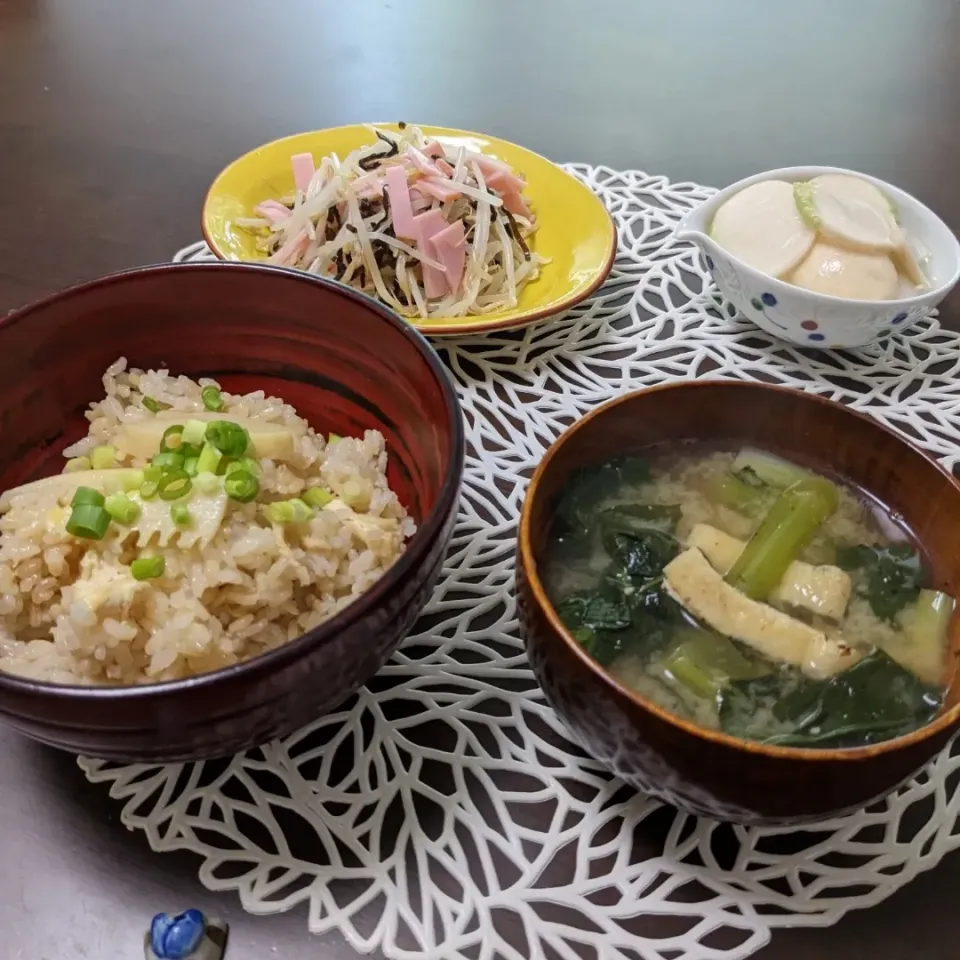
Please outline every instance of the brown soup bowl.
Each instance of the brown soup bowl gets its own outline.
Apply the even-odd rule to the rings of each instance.
[[[399,560],[364,594],[323,624],[285,645],[240,664],[188,679],[135,686],[98,687],[37,682],[0,671],[0,718],[27,736],[70,751],[125,761],[182,761],[229,754],[283,736],[341,704],[386,663],[430,596],[453,530],[463,469],[464,438],[460,408],[449,379],[435,352],[413,328],[372,300],[341,285],[296,272],[261,266],[217,263],[155,266],[107,277],[66,291],[0,319],[0,490],[62,470],[62,448],[86,434],[85,408],[103,396],[102,372],[121,355],[137,368],[162,367],[192,377],[212,375],[230,392],[261,390],[290,402],[317,430],[355,436],[371,428],[384,434],[389,458],[388,480],[419,527]]]
[[[762,745],[696,726],[668,712],[617,682],[578,645],[553,610],[540,576],[554,507],[566,481],[578,467],[600,464],[614,456],[686,441],[755,446],[842,478],[874,496],[901,515],[924,549],[938,589],[960,595],[960,488],[955,479],[907,441],[868,417],[814,395],[757,384],[707,381],[669,385],[629,394],[597,408],[567,430],[546,453],[529,486],[522,512],[518,549],[517,578],[521,620],[530,661],[550,703],[588,752],[633,786],[693,814],[747,824],[800,824],[859,808],[893,791],[932,759],[947,743],[960,724],[960,682],[957,675],[960,622],[956,613],[950,625],[946,705],[932,723],[905,736],[870,746],[845,749],[802,749]]]

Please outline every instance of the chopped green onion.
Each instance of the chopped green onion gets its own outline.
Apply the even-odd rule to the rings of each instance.
[[[157,494],[159,486],[159,480],[146,479],[140,486],[139,493],[143,500],[149,500],[154,498]]]
[[[162,436],[159,449],[163,452],[170,451],[178,451],[182,441],[182,434],[185,427],[181,424],[173,424],[165,430]]]
[[[194,456],[185,459],[183,469],[191,478],[196,476],[198,472],[198,457]]]
[[[328,445],[333,445],[340,441],[343,438],[338,434],[331,432],[328,436],[327,441]]]
[[[129,493],[138,488],[144,479],[144,470],[124,470],[120,478],[120,485],[123,489],[123,493]]]
[[[207,385],[201,391],[201,399],[206,409],[210,411],[215,412],[222,410],[224,406],[224,402],[219,387],[212,385]]]
[[[104,508],[111,518],[124,525],[130,525],[136,521],[140,513],[140,506],[124,494],[113,494],[106,498]]]
[[[198,472],[194,480],[194,484],[200,492],[208,495],[213,493],[220,487],[220,480],[215,474],[208,472]]]
[[[227,495],[233,500],[244,503],[252,501],[257,495],[259,491],[259,481],[253,474],[243,470],[236,470],[225,478],[224,484]]]
[[[302,498],[310,507],[322,508],[334,500],[335,496],[331,491],[324,487],[312,487],[305,491]]]
[[[135,580],[141,581],[161,577],[165,571],[165,560],[163,556],[154,556],[150,557],[142,557],[135,560],[131,563],[130,568],[131,574]]]
[[[293,522],[300,523],[305,522],[314,516],[314,510],[309,506],[300,498],[291,498],[286,502],[292,508],[293,514]]]
[[[210,442],[204,444],[198,459],[198,473],[205,473],[216,474],[222,458],[221,454]]]
[[[91,454],[90,461],[92,468],[97,470],[108,469],[114,466],[116,459],[116,448],[110,445],[103,445],[95,447]]]
[[[156,400],[148,396],[142,396],[142,404],[145,409],[155,414],[164,409],[169,409],[170,405]]]
[[[72,507],[89,504],[101,507],[104,505],[105,499],[102,493],[92,487],[81,486],[76,489],[71,502]]]
[[[128,493],[138,489],[145,478],[145,471],[138,469],[123,470],[119,479],[121,488],[124,492]]]
[[[105,471],[105,475],[101,478],[102,486],[102,492],[105,497],[115,493],[123,492],[120,477],[117,475],[122,471],[114,470]]]
[[[161,468],[165,473],[169,470],[175,470],[182,469],[184,458],[181,454],[170,450],[159,452],[151,460],[151,465]]]
[[[103,494],[125,493],[138,488],[143,479],[143,471],[126,467],[125,469],[113,469],[106,471],[103,480]]]
[[[143,470],[143,480],[148,481],[158,481],[163,474],[164,470],[161,466],[151,464]]]
[[[69,534],[86,539],[101,540],[109,527],[110,516],[101,504],[87,502],[75,505],[66,524],[66,529]]]
[[[177,451],[179,453],[186,459],[194,458],[198,458],[202,448],[201,445],[199,445],[182,442]]]
[[[243,427],[236,423],[224,420],[216,420],[207,424],[205,433],[206,441],[211,444],[225,456],[232,457],[241,457],[246,453],[250,440],[248,433]]]
[[[271,523],[283,525],[289,523],[304,523],[313,516],[313,510],[302,500],[298,498],[293,498],[288,500],[271,503],[264,508],[264,512]]]
[[[158,493],[161,499],[168,501],[178,500],[187,495],[192,487],[191,479],[184,469],[174,470],[172,469],[164,474],[158,483]]]
[[[192,521],[192,517],[187,506],[183,504],[172,504],[170,511],[172,520],[174,524],[181,527],[185,527],[190,525]]]
[[[182,436],[183,443],[199,447],[203,446],[207,425],[204,421],[193,419],[189,419],[183,429]]]
[[[69,459],[64,466],[63,473],[70,473],[84,471],[91,469],[91,462],[89,458],[82,456],[75,458]]]
[[[264,507],[264,514],[271,523],[276,524],[284,524],[293,520],[293,510],[287,501],[278,501],[280,502],[270,503]]]
[[[348,480],[343,485],[341,492],[341,496],[344,501],[352,507],[366,503],[367,496],[362,486],[354,480]]]
[[[245,470],[259,477],[261,470],[260,464],[256,459],[249,457],[243,457],[239,459],[231,459],[227,461],[225,469],[225,476],[237,470]]]

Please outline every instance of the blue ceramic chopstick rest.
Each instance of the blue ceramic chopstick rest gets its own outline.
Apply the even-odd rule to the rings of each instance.
[[[144,939],[144,953],[146,960],[223,960],[227,938],[227,925],[220,921],[207,918],[200,910],[190,909],[176,915],[159,913],[153,917],[150,928]]]

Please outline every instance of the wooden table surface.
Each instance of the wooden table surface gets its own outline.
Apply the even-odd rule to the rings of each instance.
[[[526,145],[558,161],[581,160],[722,185],[758,170],[800,163],[834,164],[873,173],[914,193],[960,230],[960,5],[954,0],[812,0],[802,5],[751,0],[541,0],[321,2],[317,0],[0,0],[0,207],[6,226],[0,233],[0,314],[64,285],[128,266],[163,260],[199,236],[198,214],[206,186],[224,163],[257,144],[292,132],[363,120],[404,119],[482,130]],[[139,957],[141,933],[152,912],[173,903],[195,904],[226,917],[234,926],[228,960],[347,960],[354,953],[338,936],[309,937],[304,912],[256,919],[243,914],[234,895],[214,895],[200,887],[192,858],[152,854],[141,834],[129,835],[117,821],[118,805],[86,783],[73,761],[0,730],[0,955],[11,960],[114,959]],[[829,930],[779,932],[760,960],[955,960],[960,924],[954,901],[960,885],[960,857],[953,856],[875,910],[854,913]],[[960,330],[960,301],[955,293],[942,312],[944,323]]]

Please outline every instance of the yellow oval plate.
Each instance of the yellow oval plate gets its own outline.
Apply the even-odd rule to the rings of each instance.
[[[600,286],[612,267],[616,244],[615,225],[598,197],[586,186],[543,157],[514,144],[476,133],[437,127],[421,127],[425,133],[455,146],[461,145],[497,157],[524,174],[529,184],[525,194],[539,222],[531,247],[550,262],[542,267],[539,278],[522,288],[516,308],[495,313],[455,318],[426,319],[410,318],[410,322],[427,335],[453,335],[500,330],[526,325],[554,314],[582,301]],[[263,200],[291,193],[294,187],[290,161],[292,154],[312,152],[316,161],[334,152],[343,157],[374,139],[369,130],[359,124],[295,135],[268,143],[237,159],[221,172],[210,187],[202,213],[202,232],[213,253],[223,260],[252,261],[264,259],[251,232],[235,226],[235,218],[253,216],[253,208]],[[377,124],[385,129],[397,129],[394,124]]]

